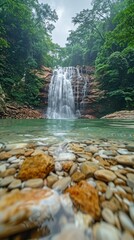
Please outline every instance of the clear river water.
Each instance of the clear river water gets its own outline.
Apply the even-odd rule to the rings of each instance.
[[[93,120],[81,119],[66,120],[46,119],[23,120],[9,119],[0,119],[0,142],[5,143],[10,143],[29,142],[33,141],[38,142],[45,144],[51,144],[63,142],[76,141],[80,141],[90,139],[106,139],[113,140],[117,141],[130,142],[134,141],[134,120],[121,120],[97,119]]]

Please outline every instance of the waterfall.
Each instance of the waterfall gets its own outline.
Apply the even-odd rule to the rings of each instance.
[[[75,118],[75,106],[73,93],[72,86],[72,79],[75,72],[75,68],[71,67],[68,67],[64,68],[60,67],[60,68],[54,70],[53,75],[51,79],[51,82],[49,87],[48,102],[47,117],[50,119],[58,119]]]

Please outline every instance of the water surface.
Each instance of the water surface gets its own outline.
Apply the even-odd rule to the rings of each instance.
[[[130,120],[118,120],[100,119],[90,120],[86,119],[64,120],[38,119],[27,120],[25,119],[21,120],[13,119],[0,119],[0,141],[6,143],[15,143],[22,142],[37,141],[42,142],[47,144],[51,143],[55,143],[63,141],[75,141],[91,139],[103,139],[101,138],[107,139],[126,142],[130,142],[134,140],[134,121]]]

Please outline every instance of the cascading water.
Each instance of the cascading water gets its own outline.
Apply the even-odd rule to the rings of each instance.
[[[71,81],[74,73],[74,69],[73,67],[69,67],[63,68],[60,67],[60,68],[54,70],[49,89],[48,99],[48,103],[47,116],[49,119],[58,119],[75,118],[75,106],[73,93]]]

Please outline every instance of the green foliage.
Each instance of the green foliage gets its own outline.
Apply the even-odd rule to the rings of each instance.
[[[11,97],[15,100],[23,102],[26,98],[28,103],[36,105],[39,100],[38,97],[40,88],[40,84],[36,77],[30,75],[31,69],[40,68],[41,65],[52,66],[51,59],[49,52],[54,48],[54,44],[52,43],[50,34],[54,27],[53,22],[57,21],[57,15],[55,10],[51,10],[50,6],[47,4],[39,3],[38,0],[2,0],[2,2],[0,5],[0,67],[0,82],[3,88],[7,95]],[[26,74],[26,83],[21,83],[24,73]]]

